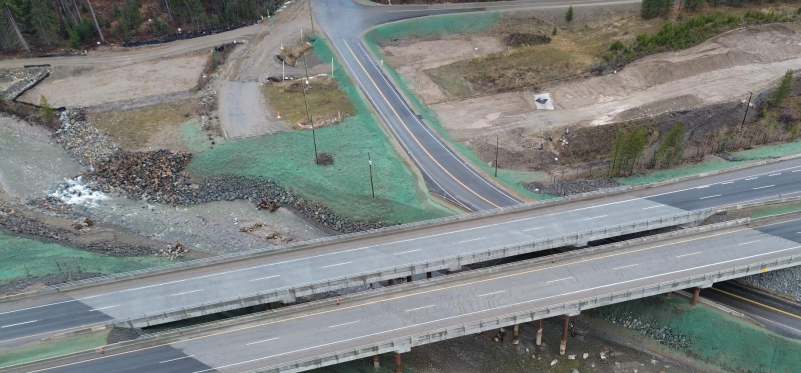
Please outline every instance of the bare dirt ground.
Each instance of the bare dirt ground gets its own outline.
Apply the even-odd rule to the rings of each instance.
[[[555,111],[537,111],[533,99],[537,91],[525,90],[431,105],[442,123],[457,140],[469,142],[475,148],[494,148],[496,133],[503,138],[501,142],[515,148],[536,146],[551,134],[558,134],[566,128],[609,124],[615,121],[649,117],[668,111],[696,108],[711,104],[748,99],[747,89],[759,93],[770,87],[789,69],[801,69],[801,45],[799,41],[799,24],[777,24],[734,30],[683,51],[652,55],[635,62],[616,74],[575,81],[543,88],[553,99]],[[505,166],[512,168],[518,168],[513,157]],[[495,154],[483,154],[488,157]]]
[[[41,94],[45,96],[53,107],[63,106],[68,107],[90,106],[119,101],[138,99],[146,97],[190,90],[195,87],[202,69],[206,61],[206,54],[159,60],[106,69],[98,68],[83,68],[75,70],[68,68],[58,68],[66,71],[56,73],[39,85],[22,96],[21,101],[39,104]]]
[[[396,69],[406,80],[411,87],[423,100],[426,105],[447,101],[447,96],[437,84],[423,71],[452,63],[458,61],[477,57],[497,52],[503,51],[505,47],[498,38],[487,36],[467,36],[452,35],[430,40],[423,38],[407,38],[396,44],[387,45],[383,50],[388,63]],[[438,51],[432,54],[431,51]]]
[[[295,1],[282,12],[275,16],[254,38],[232,54],[223,72],[218,86],[220,123],[228,139],[264,135],[291,129],[290,124],[278,118],[275,109],[265,104],[265,98],[262,94],[261,85],[268,76],[282,76],[282,64],[274,55],[279,52],[282,45],[287,46],[299,44],[301,29],[307,36],[311,31],[311,25],[308,16],[308,1]],[[330,65],[321,64],[319,60],[315,58],[309,60],[309,75],[330,72]],[[303,76],[302,58],[297,67],[285,66],[284,71],[287,76]]]

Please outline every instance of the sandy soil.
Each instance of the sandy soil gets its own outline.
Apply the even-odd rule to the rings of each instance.
[[[747,90],[758,92],[769,88],[787,69],[801,69],[801,46],[798,42],[798,25],[769,25],[735,30],[683,51],[653,55],[634,62],[616,74],[582,80],[547,88],[553,98],[556,111],[536,111],[532,103],[534,91],[513,92],[433,105],[441,121],[447,128],[455,130],[488,128],[480,133],[491,133],[521,126],[536,132],[571,125],[603,125],[618,120],[620,113],[646,105],[658,103],[660,110],[673,110],[747,98]],[[481,134],[474,132],[452,131],[459,138],[471,137]],[[630,111],[625,119],[633,119]],[[679,97],[672,106],[670,101]]]
[[[55,78],[47,80],[21,97],[20,101],[38,103],[41,95],[45,95],[53,106],[64,106],[68,107],[89,106],[189,90],[195,87],[200,73],[206,61],[206,54],[188,57],[182,57],[135,64],[108,69],[85,69],[79,74],[61,79]]]
[[[448,99],[440,87],[435,83],[423,71],[452,63],[461,60],[473,58],[502,51],[506,48],[496,37],[484,36],[448,36],[441,39],[433,40],[427,40],[423,38],[407,38],[398,43],[388,45],[382,49],[389,64],[395,68],[404,78],[410,86],[423,100],[428,105],[443,102]],[[435,50],[438,53],[430,53]]]

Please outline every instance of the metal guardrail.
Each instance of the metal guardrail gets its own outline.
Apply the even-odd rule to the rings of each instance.
[[[280,301],[288,303],[295,302],[297,298],[397,278],[434,271],[446,269],[456,270],[465,265],[576,244],[594,240],[666,227],[699,222],[714,213],[712,208],[639,221],[584,231],[573,234],[534,240],[528,243],[508,245],[430,260],[411,263],[393,267],[368,271],[285,287],[204,303],[190,305],[142,315],[136,317],[112,320],[106,325],[122,327],[145,327],[215,313]]]
[[[96,277],[64,284],[47,286],[35,292],[18,294],[4,297],[0,297],[0,302],[8,301],[46,294],[60,292],[135,278],[160,274],[168,272],[186,270],[211,265],[249,259],[262,256],[306,249],[337,243],[430,227],[449,224],[469,220],[474,220],[509,213],[533,210],[551,206],[614,195],[662,186],[739,170],[752,167],[794,159],[801,158],[801,153],[778,158],[765,160],[733,167],[650,184],[645,184],[613,188],[552,199],[545,202],[529,203],[508,207],[471,213],[388,227],[366,231],[321,238],[275,247],[245,251],[139,270],[116,274]]]

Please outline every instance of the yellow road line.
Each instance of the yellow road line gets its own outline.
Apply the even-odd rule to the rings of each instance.
[[[764,304],[735,294],[713,287],[711,289],[738,299],[760,306],[764,308],[772,310],[798,319],[801,319],[801,316]]]
[[[498,280],[557,268],[619,256],[675,245],[751,230],[751,228],[747,227],[729,232],[716,234],[702,237],[638,249],[586,259],[581,259],[577,261],[514,273],[499,276],[480,280],[412,293],[374,301],[339,307],[334,309],[296,316],[279,320],[275,320],[253,325],[200,336],[140,349],[95,358],[28,372],[35,373],[83,363],[147,350],[231,333],[312,317],[361,307],[441,291]],[[763,227],[801,220],[801,218],[792,220],[763,225]]]
[[[496,208],[500,208],[500,206],[490,201],[477,193],[460,181],[439,163],[428,151],[414,135],[398,113],[396,111],[364,67],[347,42],[343,38],[343,41],[351,54],[370,80],[384,100],[410,135],[424,152],[428,155],[431,160],[436,164],[449,176],[459,184],[473,194]]]

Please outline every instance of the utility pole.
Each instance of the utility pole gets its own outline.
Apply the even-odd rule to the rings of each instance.
[[[748,91],[749,93],[749,97],[748,102],[746,106],[746,110],[741,124],[741,130],[743,129],[744,125],[750,106],[751,100],[753,93],[754,92]]]
[[[319,161],[316,142],[316,137],[313,119],[309,111],[308,102],[306,94],[306,85],[309,81],[308,71],[306,59],[306,54],[307,53],[303,52],[304,64],[305,73],[306,77],[305,82],[301,80],[301,84],[303,88],[304,100],[305,105],[307,113],[308,119],[310,123],[312,131],[314,148],[315,158],[315,163],[319,165]],[[300,49],[303,50],[303,48]]]
[[[497,179],[498,173],[498,162],[499,142],[499,135],[496,134],[496,145],[495,164],[495,175],[494,175]]]
[[[312,0],[308,0],[308,4],[310,20],[312,29],[312,37],[314,37],[314,32],[315,34],[314,27],[314,23],[312,15],[312,9],[311,4]]]
[[[374,184],[373,179],[372,166],[371,155],[369,151],[368,152],[368,161],[370,176],[371,189],[372,193],[372,197],[375,198]]]

